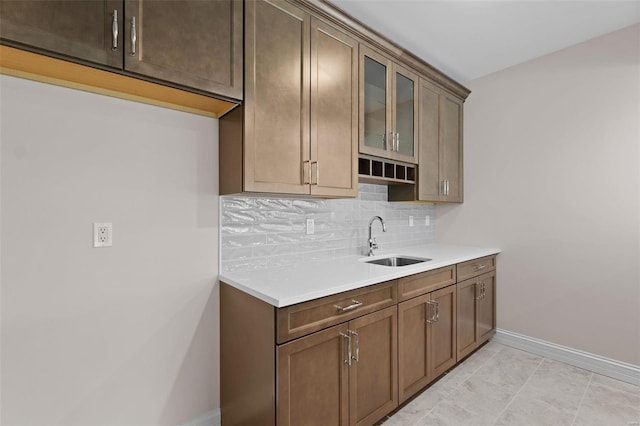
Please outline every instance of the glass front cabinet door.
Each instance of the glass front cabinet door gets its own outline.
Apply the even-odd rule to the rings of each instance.
[[[361,44],[360,53],[360,80],[361,84],[360,99],[360,153],[368,154],[411,163],[417,163],[417,152],[418,76],[395,63],[383,55]]]

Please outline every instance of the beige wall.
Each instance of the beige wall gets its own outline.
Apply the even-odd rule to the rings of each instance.
[[[180,424],[219,406],[218,373],[218,304],[216,283],[218,256],[217,120],[4,76],[0,78],[1,99],[1,217],[2,425]],[[92,222],[113,222],[114,247],[92,249]]]
[[[438,206],[436,211],[438,241],[497,246],[504,250],[499,259],[498,327],[617,360],[640,365],[640,73],[640,24],[466,83],[473,92],[465,106],[465,204],[457,206]]]

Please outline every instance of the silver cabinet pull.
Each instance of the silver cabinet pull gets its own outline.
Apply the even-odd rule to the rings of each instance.
[[[484,299],[486,295],[486,289],[485,284],[486,283],[482,282],[482,291],[481,295],[482,299]]]
[[[399,152],[400,150],[400,137],[399,132],[396,132],[396,152]]]
[[[352,299],[352,304],[349,305],[345,307],[342,307],[338,305],[334,305],[334,306],[338,311],[338,313],[348,312],[349,311],[354,310],[362,306],[363,302],[358,301],[354,299]]]
[[[357,332],[349,330],[350,335],[354,337],[355,337],[354,344],[354,353],[352,357],[353,362],[354,361],[359,362],[359,336]]]
[[[136,56],[136,46],[137,38],[136,23],[136,19],[134,15],[131,20],[131,32],[130,36],[131,44],[131,50],[130,55],[132,56]]]
[[[449,194],[449,183],[448,179],[445,179],[445,194],[443,195],[448,196]]]
[[[476,293],[475,299],[477,300],[481,300],[483,297],[483,292],[482,294],[484,283],[482,282],[476,282],[475,285],[475,289],[476,289],[475,293]]]
[[[119,31],[118,26],[118,13],[117,9],[114,9],[112,17],[112,51],[117,51],[118,47],[118,35]]]
[[[318,161],[311,161],[310,164],[310,171],[311,185],[318,185],[319,179],[319,166]],[[313,172],[314,164],[315,166],[315,174]],[[315,182],[313,178],[314,174],[315,176]]]
[[[311,178],[311,163],[308,159],[307,161],[303,161],[302,166],[302,172],[303,184],[308,185],[306,184],[311,184],[310,180]],[[309,167],[306,166],[308,165]],[[308,175],[307,173],[308,170]]]
[[[351,365],[352,355],[351,342],[351,338],[350,334],[340,333],[341,336],[347,340],[347,358],[343,360],[345,364]],[[344,352],[344,351],[345,350],[341,351]]]
[[[430,300],[426,302],[429,307],[428,312],[430,309],[432,313],[426,321],[427,323],[432,324],[438,322],[439,318],[439,308],[438,303],[439,302]],[[432,310],[429,308],[433,308]]]
[[[486,265],[482,264],[473,264],[474,271],[478,271],[483,269],[486,268]]]
[[[395,146],[396,142],[395,137],[395,132],[390,132],[391,142],[391,151],[395,151]]]

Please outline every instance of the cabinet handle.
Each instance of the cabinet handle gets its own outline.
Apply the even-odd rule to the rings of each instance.
[[[359,336],[357,332],[349,330],[350,334],[355,337],[354,344],[354,355],[352,356],[352,360],[359,362]]]
[[[399,152],[400,150],[400,136],[398,132],[396,134],[396,152]]]
[[[483,296],[482,292],[482,288],[484,284],[483,282],[476,282],[475,284],[476,288],[475,286],[476,291],[474,292],[478,295],[474,297],[477,300],[481,300]]]
[[[475,264],[473,265],[474,271],[478,271],[483,269],[486,268],[486,265],[482,264]]]
[[[341,336],[347,340],[347,358],[343,360],[345,364],[351,365],[352,352],[351,345],[351,336],[348,334],[340,333]],[[344,352],[344,349],[341,351]]]
[[[363,302],[358,301],[354,299],[352,299],[352,304],[349,305],[345,307],[342,307],[338,305],[334,305],[334,306],[338,311],[338,313],[348,312],[349,311],[354,310],[362,306]]]
[[[481,295],[482,299],[484,299],[486,295],[486,289],[484,281],[482,284],[482,291]]]
[[[318,161],[311,161],[310,164],[310,171],[311,185],[318,185],[319,179],[319,165]],[[314,183],[313,176],[314,178],[313,168],[315,164],[315,181]]]
[[[118,47],[118,35],[119,31],[118,26],[118,13],[117,9],[114,9],[112,17],[112,51],[117,51]]]
[[[132,56],[136,56],[136,46],[137,38],[136,23],[136,19],[134,15],[131,20],[131,32],[130,36],[131,44],[131,50],[130,55]]]
[[[441,195],[446,196],[447,194],[447,179],[443,179],[442,182],[441,191]]]
[[[445,179],[445,194],[443,195],[448,196],[449,196],[449,183],[448,179]]]
[[[428,324],[432,324],[437,322],[439,318],[439,311],[438,302],[430,300],[426,302],[429,308],[428,310],[428,314],[430,314],[426,321]],[[432,310],[430,309],[433,308]]]
[[[310,181],[311,171],[311,165],[310,167],[311,162],[307,160],[308,161],[303,161],[302,166],[302,176],[303,184],[307,185],[311,183]],[[307,175],[307,171],[309,172]],[[306,166],[309,165],[309,167]]]

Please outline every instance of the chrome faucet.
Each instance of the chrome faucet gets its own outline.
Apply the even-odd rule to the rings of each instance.
[[[375,238],[372,237],[372,225],[375,220],[379,220],[382,226],[383,233],[384,232],[386,232],[386,228],[384,220],[379,216],[373,216],[370,221],[369,224],[368,229],[368,233],[369,239],[368,237],[369,249],[368,256],[373,256],[374,254],[373,250],[377,249],[378,247],[377,243]]]

